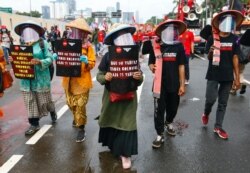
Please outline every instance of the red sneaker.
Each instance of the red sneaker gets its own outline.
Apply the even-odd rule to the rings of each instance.
[[[226,131],[225,131],[221,128],[214,128],[214,132],[217,133],[220,138],[224,139],[228,139],[228,135]]]
[[[0,109],[0,117],[3,117],[3,112],[1,108]]]
[[[209,116],[203,113],[201,119],[203,124],[206,125],[208,124]]]

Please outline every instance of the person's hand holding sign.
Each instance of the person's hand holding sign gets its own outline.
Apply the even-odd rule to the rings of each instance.
[[[84,64],[88,64],[88,60],[87,56],[83,55],[80,56],[80,61],[86,63]]]
[[[150,64],[149,67],[153,74],[154,72],[155,74],[156,66],[155,64]]]
[[[105,75],[105,80],[107,81],[111,81],[113,76],[112,77],[112,73],[111,72],[107,72]]]
[[[58,57],[57,53],[53,53],[52,58],[53,56],[53,60],[57,60],[58,58]]]
[[[134,79],[139,80],[140,80],[142,76],[142,72],[140,71],[136,71],[138,72],[134,72],[133,77]]]
[[[13,62],[13,60],[12,56],[9,56],[8,58],[9,62]]]
[[[31,64],[33,65],[37,65],[41,64],[41,61],[38,59],[33,58],[32,60],[31,58]]]

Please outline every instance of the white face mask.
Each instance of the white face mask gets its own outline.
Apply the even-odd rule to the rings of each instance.
[[[39,40],[39,34],[32,28],[29,27],[25,28],[22,32],[21,36],[24,42],[26,43],[35,42]]]
[[[69,37],[71,39],[83,39],[84,37],[84,32],[81,30],[76,28],[72,28],[70,32]]]
[[[175,44],[179,43],[178,37],[179,39],[179,33],[177,28],[172,24],[171,24],[163,30],[161,34],[161,39],[163,43],[172,45]]]
[[[242,34],[244,34],[246,31],[247,30],[241,29],[240,32]]]
[[[120,35],[116,38],[114,40],[114,44],[117,46],[122,46],[131,45],[135,45],[132,35],[130,33],[126,33],[121,35]]]
[[[229,15],[225,16],[223,16],[219,23],[219,29],[220,31],[229,33],[235,30],[236,26],[235,20],[233,16]]]

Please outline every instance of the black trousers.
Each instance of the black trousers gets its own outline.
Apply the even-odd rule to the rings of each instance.
[[[39,126],[39,118],[31,118],[27,119],[29,120],[30,125],[35,126]]]
[[[154,115],[154,119],[155,129],[158,135],[162,135],[164,131],[164,121],[165,111],[166,113],[166,122],[168,123],[172,123],[177,113],[178,108],[180,100],[180,97],[177,92],[173,92],[169,93],[168,92],[164,93],[161,93],[161,95],[159,99],[156,99],[155,97],[154,104],[154,108],[155,110]]]

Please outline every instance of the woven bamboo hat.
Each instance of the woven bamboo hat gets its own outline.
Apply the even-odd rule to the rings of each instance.
[[[82,30],[91,34],[92,33],[90,27],[87,23],[84,18],[79,18],[77,19],[72,21],[65,25],[68,27],[72,28],[76,28]]]
[[[184,31],[185,33],[185,31],[187,27],[185,23],[180,20],[177,20],[169,19],[164,22],[158,25],[155,30],[155,34],[159,37],[161,37],[161,33],[168,25],[172,24],[176,25],[179,31],[179,35],[181,35]]]
[[[111,37],[120,31],[124,31],[132,34],[133,35],[135,33],[136,29],[134,26],[131,26],[127,24],[116,23],[112,25],[108,31],[104,40],[104,44],[111,45],[113,42],[113,38]]]
[[[17,35],[21,36],[23,29],[28,28],[26,27],[30,27],[34,29],[38,33],[40,37],[44,35],[45,31],[40,25],[33,21],[29,20],[28,21],[21,23],[15,26],[14,31],[15,31]]]
[[[244,17],[241,12],[240,12],[236,10],[225,10],[227,11],[223,11],[214,16],[214,18],[212,20],[212,26],[217,30],[219,30],[219,24],[220,18],[226,15],[231,15],[235,17],[236,27],[239,27],[241,24],[244,18]]]

